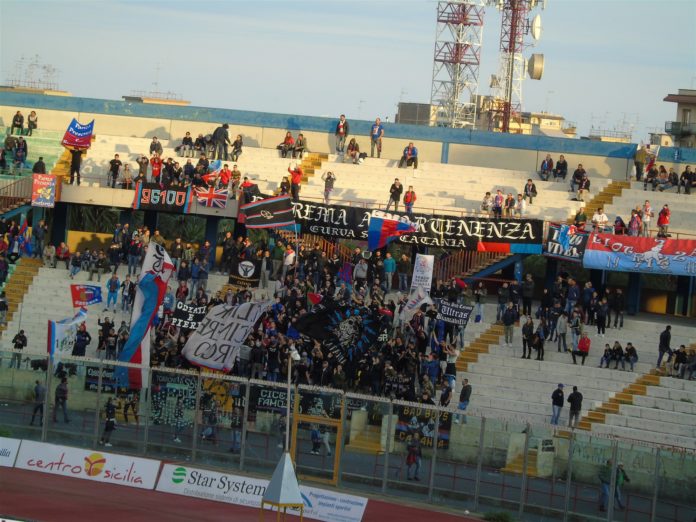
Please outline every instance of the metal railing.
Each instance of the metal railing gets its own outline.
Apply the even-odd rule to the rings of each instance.
[[[685,136],[689,135],[696,134],[696,123],[690,123],[674,121],[667,121],[665,124],[665,133],[675,136]]]
[[[23,176],[4,184],[0,184],[0,212],[10,209],[22,204],[31,199],[33,182],[32,176]]]
[[[556,520],[612,520],[624,502],[620,520],[634,522],[691,520],[696,504],[692,492],[696,482],[696,451],[569,430],[562,427],[485,416],[463,411],[326,388],[301,386],[292,389],[292,454],[302,481],[321,482],[334,475],[334,485],[355,493],[387,494],[422,503],[442,503],[471,512],[512,511],[521,519],[542,516]],[[117,390],[112,377],[117,366],[140,367],[112,361],[64,356],[60,368],[54,367],[45,356],[18,352],[0,352],[0,364],[5,366],[9,360],[19,367],[0,371],[0,424],[4,436],[87,448],[100,449],[105,402],[110,398],[117,407],[117,428],[111,437],[112,451],[184,462],[189,466],[214,467],[270,476],[283,450],[287,392],[284,384],[202,372],[159,368],[147,368],[142,392]],[[605,500],[597,476],[607,460],[623,462],[631,483],[612,482]],[[410,480],[415,468],[407,460],[407,443],[416,431],[423,435],[419,482]],[[69,391],[66,417],[71,423],[64,423],[63,411],[55,408],[54,388],[65,375]],[[313,448],[307,417],[313,425],[329,427],[326,447]],[[49,391],[41,404],[32,399],[36,380]],[[596,505],[604,499],[606,512],[599,512]]]

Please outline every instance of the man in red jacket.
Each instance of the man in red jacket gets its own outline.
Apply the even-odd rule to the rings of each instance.
[[[658,218],[657,222],[659,229],[658,237],[664,237],[662,238],[671,237],[668,233],[668,229],[670,222],[671,211],[666,203],[658,214]]]
[[[296,164],[291,163],[288,168],[289,173],[291,178],[291,192],[293,201],[299,201],[300,184],[303,176],[303,172],[300,166]]]
[[[591,342],[586,332],[583,332],[581,337],[578,342],[578,346],[576,351],[572,352],[573,364],[577,364],[576,361],[576,354],[582,358],[581,363],[583,366],[588,355],[590,350]]]
[[[163,163],[158,153],[155,152],[150,159],[152,179],[152,182],[159,183]]]

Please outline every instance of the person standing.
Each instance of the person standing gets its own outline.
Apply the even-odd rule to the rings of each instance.
[[[618,506],[620,510],[624,510],[625,506],[623,502],[621,488],[624,483],[630,483],[630,480],[624,469],[624,464],[621,462],[619,462],[617,468],[616,475],[615,498]]]
[[[111,447],[110,438],[113,431],[115,430],[116,424],[115,415],[116,417],[116,409],[111,397],[109,397],[105,406],[105,424],[102,436],[100,439],[99,444],[102,444],[107,447]]]
[[[657,224],[659,229],[657,237],[665,238],[670,237],[668,231],[670,222],[671,212],[668,205],[666,203],[658,214]]]
[[[515,310],[511,301],[509,301],[505,310],[502,315],[502,321],[504,326],[505,338],[505,343],[508,347],[512,346],[514,329],[514,325],[517,319],[517,315]]]
[[[384,135],[384,128],[381,122],[380,118],[376,118],[375,123],[371,127],[370,135],[371,143],[371,157],[374,157],[375,147],[377,150],[377,157],[380,158],[381,157],[382,143],[382,139]]]
[[[531,315],[532,304],[532,300],[534,295],[535,288],[535,284],[531,274],[526,274],[525,279],[522,283],[522,296],[523,306],[522,315]]]
[[[60,382],[57,386],[55,390],[55,399],[53,415],[53,421],[57,423],[57,415],[59,408],[62,409],[65,424],[70,422],[67,412],[68,389],[68,385],[67,378],[63,377]]]
[[[27,338],[25,334],[24,330],[20,330],[14,337],[12,341],[13,349],[17,351],[13,353],[9,368],[15,367],[20,370],[21,362],[21,352],[27,345]]]
[[[215,129],[213,133],[213,140],[215,149],[214,153],[217,160],[228,161],[228,147],[231,143],[229,137],[229,125],[226,123]]]
[[[46,398],[46,389],[44,385],[38,380],[36,380],[33,392],[34,394],[34,405],[31,420],[29,425],[33,426],[35,417],[38,412],[39,418],[39,425],[43,426],[44,403]]]
[[[557,346],[559,354],[561,351],[561,343],[563,346],[563,352],[566,353],[568,352],[567,341],[568,321],[567,314],[564,310],[557,319],[556,326],[557,340],[558,344]]]
[[[656,366],[657,369],[660,369],[664,355],[668,353],[667,362],[671,359],[672,354],[671,345],[671,325],[667,325],[664,331],[660,334],[659,341],[659,348],[658,346],[659,353]]]
[[[403,254],[400,259],[397,265],[398,274],[399,278],[399,291],[404,292],[408,292],[409,288],[409,277],[411,270],[411,261],[406,254]]]
[[[555,389],[551,396],[552,400],[552,408],[551,425],[558,425],[562,409],[564,405],[564,394],[563,390],[564,386],[562,383],[559,383],[556,390]]]
[[[75,175],[77,179],[77,185],[80,186],[80,172],[82,155],[86,152],[80,149],[71,149],[70,152],[71,157],[70,172],[70,184],[73,185],[75,181]]]
[[[119,154],[115,154],[113,159],[109,162],[110,166],[109,171],[109,180],[107,180],[107,186],[111,185],[111,188],[115,188],[116,180],[117,180],[122,163],[119,158]]]
[[[106,305],[103,311],[106,312],[109,308],[113,304],[113,313],[116,314],[117,303],[118,299],[118,294],[121,287],[120,281],[116,273],[114,272],[111,277],[106,283],[107,297]]]
[[[394,211],[398,213],[398,207],[403,191],[403,186],[400,182],[398,178],[395,178],[394,182],[391,186],[389,192],[390,193],[388,202],[386,208],[388,212],[393,202],[394,206]]]
[[[532,350],[534,334],[534,326],[533,321],[531,316],[527,316],[526,322],[522,327],[522,338],[523,354],[521,358],[526,359],[530,359]]]
[[[391,253],[387,252],[385,258],[384,262],[384,266],[385,282],[384,280],[385,288],[385,292],[387,293],[391,292],[393,284],[393,277],[396,271],[396,262],[392,257]]]
[[[344,114],[341,114],[335,130],[336,144],[336,154],[343,156],[344,154],[345,146],[345,142],[347,137],[349,133],[349,125]]]
[[[403,201],[405,206],[406,212],[411,218],[413,214],[413,207],[417,198],[415,191],[413,190],[413,186],[409,186],[408,189],[404,195]]]
[[[291,187],[291,192],[292,198],[295,202],[299,201],[300,186],[302,181],[303,172],[300,166],[296,164],[291,163],[288,168],[288,171],[290,175]]]
[[[323,174],[321,178],[324,183],[324,204],[329,206],[330,199],[330,195],[333,190],[336,178],[333,172],[329,171]]]
[[[465,378],[463,381],[463,385],[459,397],[458,410],[462,411],[466,411],[469,404],[472,391],[472,387],[469,383],[468,379]],[[461,419],[462,424],[466,424],[467,420],[466,415],[462,414],[456,414],[455,417],[455,423],[459,423]]]
[[[650,237],[650,226],[651,218],[655,216],[649,200],[645,200],[645,202],[642,208],[642,216],[643,224],[642,235],[645,237]]]
[[[567,401],[570,405],[569,422],[568,427],[572,428],[576,428],[580,418],[580,414],[582,409],[582,404],[583,396],[578,390],[577,386],[573,386],[573,391],[568,397]]]
[[[412,436],[407,445],[407,455],[406,459],[407,469],[407,480],[411,480],[420,481],[418,474],[421,466],[422,456],[422,448],[420,440],[420,434],[416,431]]]

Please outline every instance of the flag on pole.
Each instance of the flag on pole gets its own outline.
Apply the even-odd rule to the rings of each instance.
[[[417,286],[411,293],[401,312],[400,317],[403,321],[409,321],[421,306],[424,305],[433,304],[432,300],[422,286]]]
[[[74,317],[58,321],[48,320],[47,352],[49,353],[51,358],[55,363],[59,362],[62,355],[70,355],[74,346],[76,335],[79,325],[86,321],[87,317],[87,309],[81,308]]]
[[[263,199],[243,205],[240,209],[245,215],[245,226],[249,229],[254,229],[277,228],[295,225],[291,196],[286,195]]]
[[[143,365],[142,373],[138,368],[116,367],[115,372],[115,379],[119,387],[124,387],[130,389],[142,389],[144,379],[150,360],[150,328],[153,320],[165,296],[168,281],[175,269],[173,262],[164,247],[154,242],[150,242],[147,251],[137,285],[132,314],[130,335],[123,348],[118,361]]]
[[[395,239],[402,235],[416,232],[417,230],[414,224],[406,220],[394,217],[379,211],[373,211],[369,221],[368,236],[368,250],[373,251],[382,248]]]

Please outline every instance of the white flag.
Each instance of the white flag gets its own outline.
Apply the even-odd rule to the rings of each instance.
[[[422,286],[419,286],[411,292],[408,299],[401,312],[400,317],[403,321],[409,321],[413,316],[424,304],[428,305],[433,303],[432,299],[428,295]]]

